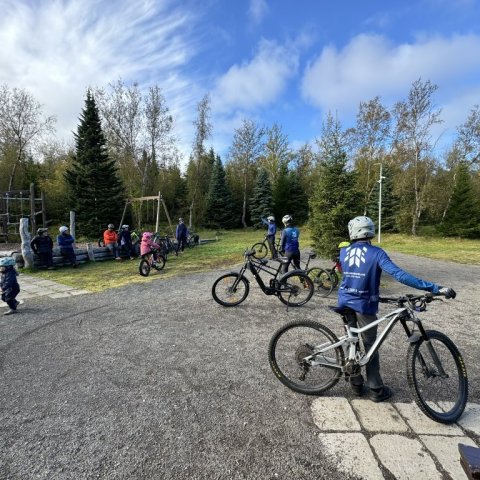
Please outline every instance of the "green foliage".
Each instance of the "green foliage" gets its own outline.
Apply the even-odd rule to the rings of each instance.
[[[335,253],[338,243],[348,239],[348,221],[355,216],[363,213],[358,210],[361,198],[356,188],[356,174],[347,170],[347,163],[346,154],[338,149],[322,162],[321,175],[310,201],[310,228],[315,250],[322,255],[329,257]]]
[[[274,202],[272,194],[272,189],[268,173],[265,169],[261,168],[258,173],[256,182],[250,202],[250,217],[252,222],[255,227],[261,227],[262,223],[261,219],[273,214],[274,212]]]
[[[480,238],[480,204],[477,196],[475,192],[471,176],[468,166],[465,162],[461,162],[456,168],[455,183],[451,199],[444,218],[442,222],[439,226],[439,232],[446,236],[455,236],[467,238]]]
[[[88,91],[77,132],[74,134],[76,146],[76,155],[70,167],[65,174],[68,187],[68,197],[70,209],[75,209],[79,233],[86,234],[94,232],[99,233],[104,229],[106,225],[120,218],[123,208],[123,191],[114,162],[109,158],[98,112],[93,95]]]
[[[212,172],[210,186],[206,201],[206,215],[205,222],[209,228],[231,228],[236,224],[232,212],[234,209],[234,204],[231,192],[226,181],[225,172],[220,157],[217,155]]]

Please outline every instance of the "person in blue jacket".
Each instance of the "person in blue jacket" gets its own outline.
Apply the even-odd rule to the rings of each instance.
[[[31,242],[31,247],[33,251],[39,258],[39,262],[40,266],[50,269],[54,269],[53,264],[53,242],[51,238],[48,234],[48,228],[37,228],[37,234]]]
[[[290,264],[292,261],[295,268],[299,270],[300,266],[299,229],[293,226],[293,219],[291,215],[286,215],[281,219],[285,227],[282,232],[280,244],[280,253],[284,256],[288,258],[288,262],[282,265],[282,273],[286,273]]]
[[[61,255],[75,268],[79,266],[78,265],[73,245],[75,241],[72,235],[69,234],[69,230],[67,226],[61,226],[59,229],[60,235],[57,236],[57,243],[60,248]]]
[[[338,307],[347,307],[355,311],[355,317],[348,322],[353,327],[364,327],[377,319],[376,315],[378,310],[380,278],[383,270],[401,283],[414,288],[444,295],[448,298],[455,298],[456,294],[453,289],[440,286],[434,283],[417,278],[403,270],[391,261],[386,252],[379,247],[371,245],[370,241],[375,235],[375,225],[369,217],[363,216],[357,216],[348,223],[348,227],[351,244],[340,250],[340,261],[343,273],[343,277],[338,294]],[[367,385],[370,390],[370,399],[376,402],[384,401],[393,395],[392,389],[384,385],[380,372],[379,354],[377,352],[366,366]],[[363,375],[350,376],[351,385],[354,395],[361,396],[366,392]],[[374,344],[377,334],[376,325],[362,334],[363,341],[366,351]]]
[[[14,267],[16,263],[14,257],[5,257],[0,260],[0,273],[1,271],[0,279],[1,299],[9,306],[9,310],[3,314],[8,315],[16,313],[18,304],[21,303],[15,299],[20,291],[20,289],[17,278],[17,273]]]
[[[183,218],[179,218],[179,222],[176,228],[176,233],[177,245],[175,253],[176,257],[177,256],[180,249],[183,253],[185,247],[187,243],[188,230],[187,227],[184,222]]]
[[[276,225],[274,216],[270,215],[266,219],[262,218],[261,220],[263,224],[267,226],[267,234],[266,238],[270,249],[271,255],[270,259],[274,259],[278,257],[278,255],[275,244],[275,236],[277,231],[277,227]]]

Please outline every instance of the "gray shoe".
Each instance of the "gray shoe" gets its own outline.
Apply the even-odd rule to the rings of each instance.
[[[3,314],[4,315],[10,315],[16,313],[16,310],[10,309],[8,311]]]

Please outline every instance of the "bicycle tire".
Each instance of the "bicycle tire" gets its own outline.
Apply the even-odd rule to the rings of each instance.
[[[335,269],[331,269],[329,272],[332,280],[332,289],[334,289],[338,286],[339,280],[338,274],[336,270]]]
[[[333,290],[333,283],[329,272],[321,268],[317,267],[311,267],[307,272],[307,274],[312,281],[314,285],[314,291],[316,295],[323,297],[327,297]]]
[[[139,272],[141,276],[146,277],[150,274],[151,267],[148,259],[142,258],[139,264]]]
[[[410,345],[407,354],[407,374],[408,382],[414,396],[414,400],[425,415],[438,422],[447,424],[454,423],[462,414],[466,405],[468,397],[468,380],[464,361],[456,345],[444,333],[433,330],[426,330],[427,335],[435,351],[448,378],[442,378],[439,373],[426,342],[422,339],[415,343]]]
[[[338,342],[336,335],[324,325],[311,321],[294,321],[288,323],[275,332],[269,344],[268,351],[269,364],[277,378],[286,386],[295,392],[311,395],[321,394],[337,384],[342,375],[341,367],[346,363],[343,350],[340,345],[331,351],[324,354],[315,354],[315,345],[324,347]],[[315,361],[323,361],[328,363],[332,366],[323,365],[311,365],[308,361],[308,357]]]
[[[97,242],[99,247],[105,247],[105,243],[103,237],[101,237],[97,240],[99,241]]]
[[[242,276],[236,273],[230,273],[220,276],[214,283],[212,287],[212,295],[215,301],[221,305],[227,307],[231,307],[236,306],[243,302],[247,297],[249,293],[249,282]],[[233,286],[236,282],[237,284],[234,291],[232,291]]]
[[[153,265],[154,268],[158,271],[162,270],[164,267],[166,262],[166,258],[162,255],[157,255],[157,258]]]
[[[289,306],[296,307],[304,305],[312,298],[314,291],[314,286],[312,281],[307,274],[296,271],[293,271],[283,276],[279,282],[279,292],[278,296],[283,303]]]
[[[255,252],[251,255],[255,258],[260,260],[266,257],[268,253],[268,247],[265,242],[258,242],[252,246],[252,250]]]

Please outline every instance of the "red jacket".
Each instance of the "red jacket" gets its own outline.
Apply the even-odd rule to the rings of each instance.
[[[118,237],[117,233],[113,230],[108,230],[108,229],[104,232],[103,236],[105,245],[118,242]]]

